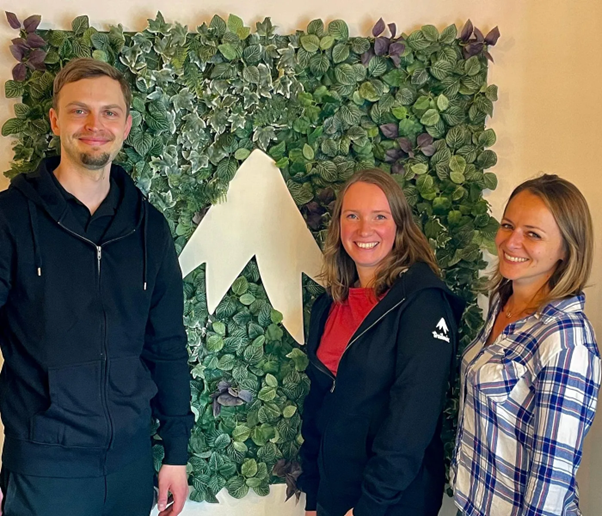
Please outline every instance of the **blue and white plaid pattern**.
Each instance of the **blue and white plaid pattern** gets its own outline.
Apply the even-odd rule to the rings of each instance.
[[[583,311],[585,298],[581,295],[548,304],[542,311],[509,325],[492,345],[484,346],[501,306],[499,298],[493,298],[487,323],[478,337],[465,351],[461,369],[462,381],[461,410],[452,473],[456,504],[465,516],[580,516],[576,472],[581,462],[583,440],[594,419],[601,374],[600,357],[593,330]]]

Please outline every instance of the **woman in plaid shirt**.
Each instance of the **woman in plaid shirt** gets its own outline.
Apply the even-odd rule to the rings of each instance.
[[[601,372],[600,357],[593,329],[584,312],[584,289],[591,269],[593,253],[593,233],[591,217],[584,197],[574,185],[554,175],[544,175],[519,185],[510,196],[496,239],[499,263],[492,281],[490,310],[484,328],[463,355],[461,409],[452,474],[456,504],[464,516],[580,516],[576,473],[581,462],[583,441],[594,419]]]

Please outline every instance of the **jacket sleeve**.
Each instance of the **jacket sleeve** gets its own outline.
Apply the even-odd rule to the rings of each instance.
[[[12,236],[10,234],[7,221],[5,219],[1,210],[0,213],[0,309],[6,302],[11,288],[12,280],[12,274],[14,263],[14,248]]]
[[[306,493],[306,511],[316,511],[317,497],[320,478],[318,464],[318,458],[322,436],[318,424],[318,415],[327,391],[323,384],[318,381],[317,374],[321,374],[311,363],[307,371],[310,381],[310,390],[304,401],[301,433],[304,441],[299,451],[302,469],[302,473],[297,482],[299,488]]]
[[[365,467],[361,495],[354,509],[354,516],[384,516],[389,506],[396,503],[417,475],[423,463],[425,450],[433,439],[444,404],[455,341],[456,324],[447,300],[441,291],[434,289],[420,291],[401,315],[397,337],[396,378],[390,391],[389,412],[375,437],[372,449],[373,455]],[[434,497],[443,493],[433,493]]]
[[[544,516],[561,512],[570,489],[574,489],[574,481],[581,461],[583,440],[594,419],[598,392],[600,385],[600,358],[589,351],[585,346],[578,345],[559,352],[549,361],[537,376],[534,385],[534,424],[533,455],[520,514],[527,516]]]
[[[145,342],[142,358],[149,370],[159,390],[151,403],[154,416],[160,421],[159,434],[163,440],[165,451],[164,464],[185,465],[188,459],[187,447],[194,418],[190,406],[191,396],[188,365],[187,338],[183,324],[183,290],[182,277],[173,242],[166,237],[166,250],[155,283],[151,300],[151,306],[146,328]]]

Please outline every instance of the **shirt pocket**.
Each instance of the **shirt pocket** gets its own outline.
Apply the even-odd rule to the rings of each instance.
[[[477,390],[485,395],[491,401],[497,404],[503,403],[507,401],[512,391],[528,371],[527,367],[521,363],[502,355],[503,356],[495,356],[488,362],[478,369],[475,380]]]

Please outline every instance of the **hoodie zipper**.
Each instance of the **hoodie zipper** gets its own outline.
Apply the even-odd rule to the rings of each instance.
[[[406,298],[403,298],[388,310],[380,316],[369,326],[360,333],[352,338],[345,348],[339,360],[339,364],[345,354],[348,350],[356,341],[377,324],[392,311],[402,304]],[[314,364],[317,368],[317,369],[326,374],[332,379],[332,386],[330,390],[331,393],[334,393],[336,386],[336,376],[329,370],[318,360]]]
[[[69,233],[81,240],[95,247],[96,251],[97,267],[98,291],[103,313],[103,335],[102,352],[101,357],[103,361],[104,369],[103,382],[101,390],[101,397],[108,428],[108,435],[107,450],[111,448],[114,435],[114,426],[112,418],[108,409],[108,393],[109,365],[108,356],[107,327],[108,325],[106,311],[102,299],[101,290],[101,276],[102,254],[103,246],[98,245],[92,241],[68,228],[58,220],[58,225]],[[134,233],[136,229],[133,230],[126,234],[110,240],[102,244],[105,246],[110,243],[126,238]]]

